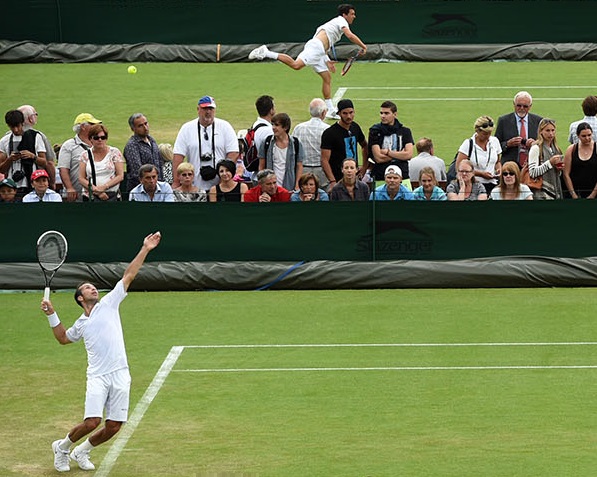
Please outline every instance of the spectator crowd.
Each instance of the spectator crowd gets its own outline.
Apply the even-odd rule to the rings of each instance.
[[[141,112],[131,114],[128,124],[132,133],[122,152],[109,144],[109,128],[91,113],[81,113],[73,121],[74,137],[53,147],[44,133],[36,128],[38,112],[28,104],[5,113],[5,120],[9,131],[0,138],[0,202],[103,202],[127,200],[141,202],[282,202],[378,200],[464,201],[483,200],[553,200],[597,197],[597,146],[592,134],[597,124],[597,96],[589,96],[581,103],[584,117],[569,126],[569,146],[562,150],[556,142],[556,121],[532,113],[532,96],[521,90],[514,97],[512,110],[496,120],[483,114],[472,124],[472,137],[464,138],[451,165],[434,155],[433,139],[425,137],[414,140],[411,130],[400,121],[396,104],[390,101],[381,102],[379,122],[364,130],[355,120],[354,102],[346,98],[339,101],[336,108],[337,120],[330,125],[327,102],[317,97],[308,104],[310,119],[293,127],[289,115],[275,110],[274,98],[265,94],[255,101],[257,117],[251,129],[236,132],[228,121],[216,116],[216,100],[210,96],[202,96],[197,103],[197,117],[181,125],[174,144],[158,144],[151,134],[147,117]]]

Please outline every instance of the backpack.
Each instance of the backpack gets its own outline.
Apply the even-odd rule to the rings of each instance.
[[[259,161],[258,160],[258,151],[255,142],[255,134],[256,130],[263,126],[268,126],[263,123],[258,123],[255,127],[248,130],[245,136],[239,138],[239,148],[241,157],[247,171],[254,172],[258,170]]]
[[[450,165],[447,171],[447,184],[450,184],[449,183],[457,178],[456,165],[456,160],[458,156],[458,150],[454,157],[454,159]],[[470,159],[473,147],[473,138],[469,139],[469,145],[468,158]]]

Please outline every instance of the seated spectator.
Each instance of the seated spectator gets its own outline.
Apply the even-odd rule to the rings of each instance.
[[[434,171],[436,180],[442,181],[446,181],[446,166],[444,160],[434,155],[434,146],[432,140],[429,138],[424,137],[419,139],[415,145],[418,155],[412,158],[409,162],[409,174],[412,179],[418,178],[422,169],[426,167],[431,167]]]
[[[404,200],[413,200],[412,192],[402,185],[402,173],[400,167],[396,165],[390,165],[385,170],[384,177],[385,183],[379,186],[370,193],[369,200],[385,201]]]
[[[413,200],[430,201],[443,201],[447,200],[447,195],[438,185],[437,179],[435,174],[435,170],[431,167],[424,167],[419,171],[418,180],[421,185],[413,191]]]
[[[257,175],[258,185],[249,190],[245,195],[244,200],[246,202],[290,202],[290,192],[286,189],[277,185],[276,173],[270,169],[265,169],[258,172]]]
[[[369,199],[370,191],[369,186],[364,182],[357,179],[358,166],[355,158],[345,158],[342,163],[342,178],[332,189],[330,195],[330,200],[335,201],[344,201],[367,200]]]
[[[324,190],[319,187],[319,181],[317,175],[313,172],[309,172],[302,175],[299,179],[298,183],[299,189],[292,194],[291,201],[329,201],[329,196]]]
[[[248,190],[248,186],[244,183],[235,181],[234,179],[237,169],[236,163],[229,159],[223,159],[217,163],[217,172],[220,179],[219,184],[212,186],[209,192],[209,202],[244,202],[244,197]]]
[[[469,159],[463,159],[458,163],[457,174],[457,178],[448,184],[446,192],[447,192],[448,200],[455,201],[487,200],[488,196],[485,187],[480,183],[476,181],[474,165]]]
[[[172,145],[168,143],[162,143],[157,146],[162,160],[163,177],[165,182],[169,184],[173,184],[173,158],[174,154]]]
[[[194,167],[191,163],[183,162],[177,168],[178,183],[181,185],[174,190],[175,202],[207,202],[207,196],[204,191],[200,190],[194,185],[195,173]]]
[[[34,189],[23,197],[23,203],[42,202],[62,202],[61,195],[49,188],[49,173],[44,169],[36,169],[31,176],[31,182]]]
[[[119,149],[108,145],[108,129],[102,124],[95,124],[89,128],[88,134],[92,147],[86,150],[81,156],[79,170],[79,181],[83,189],[83,201],[121,201],[120,184],[124,178],[124,159]]]
[[[129,201],[148,202],[175,202],[174,194],[170,185],[164,181],[158,181],[158,169],[152,164],[144,164],[139,169],[139,175],[140,183],[129,192]]]
[[[302,175],[303,167],[304,152],[299,140],[289,134],[291,123],[290,117],[285,113],[278,113],[273,116],[272,120],[273,136],[269,136],[259,148],[258,152],[259,162],[259,170],[270,169],[275,171],[279,185],[289,190],[298,190],[298,178]]]
[[[493,189],[490,196],[491,200],[533,200],[533,194],[528,186],[520,182],[521,173],[517,163],[513,161],[508,161],[502,165],[501,174],[501,179],[498,186]]]
[[[16,184],[12,179],[8,178],[4,178],[0,183],[0,203],[13,203],[18,202],[17,197],[17,188]]]

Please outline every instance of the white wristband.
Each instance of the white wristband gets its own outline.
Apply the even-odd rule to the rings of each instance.
[[[57,326],[61,323],[59,318],[56,312],[55,312],[50,315],[47,316],[51,328],[55,328]]]

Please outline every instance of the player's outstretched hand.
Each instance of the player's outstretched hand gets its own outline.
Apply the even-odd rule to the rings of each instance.
[[[146,237],[145,238],[143,244],[145,246],[150,250],[152,250],[156,247],[157,247],[160,242],[161,238],[161,234],[158,230],[157,232],[150,234]]]
[[[54,313],[54,309],[50,300],[42,300],[40,307],[43,312],[48,316]]]

